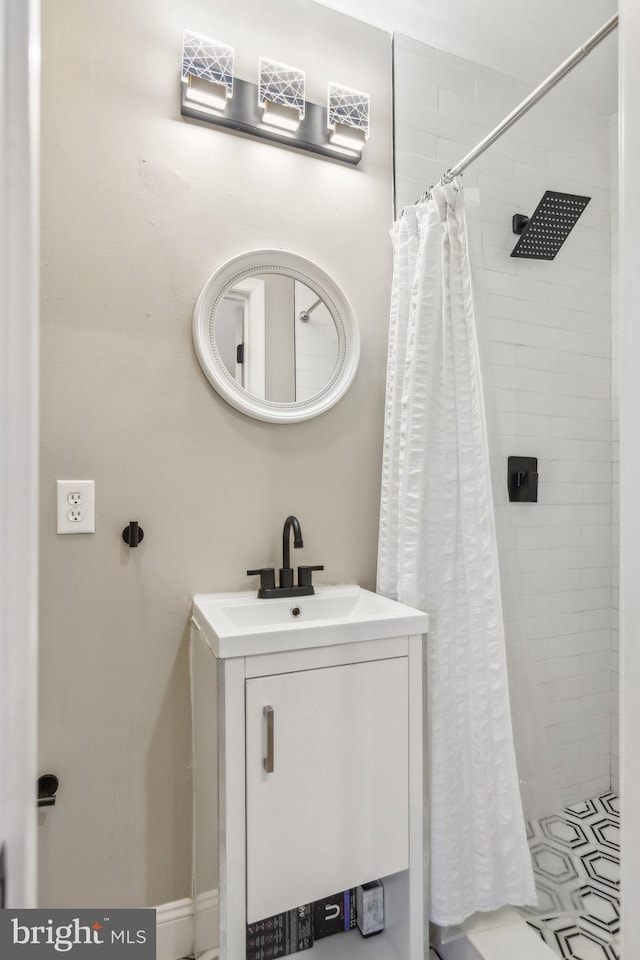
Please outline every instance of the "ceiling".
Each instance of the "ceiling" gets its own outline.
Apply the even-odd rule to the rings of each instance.
[[[475,61],[531,83],[532,90],[602,26],[617,10],[616,0],[497,0],[481,3],[475,0],[337,0],[318,0],[324,5],[389,31],[403,33],[450,53]],[[606,114],[617,110],[617,33],[612,33],[562,82],[566,95]]]

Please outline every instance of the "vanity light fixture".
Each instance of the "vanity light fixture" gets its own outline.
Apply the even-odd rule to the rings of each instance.
[[[369,95],[338,84],[330,84],[328,106],[305,101],[305,71],[265,57],[260,57],[258,84],[234,76],[234,48],[185,29],[183,39],[181,85],[181,114],[185,118],[311,152],[354,165],[359,163],[363,146],[369,132]]]
[[[327,121],[330,132],[330,142],[339,147],[360,153],[369,134],[369,118],[370,98],[368,94],[332,82],[329,86],[328,93]]]
[[[183,98],[201,107],[222,113],[233,95],[234,48],[191,31],[185,30],[183,36],[182,71],[182,81],[184,85]]]
[[[263,112],[263,124],[295,133],[305,115],[305,72],[298,69],[261,56],[259,63],[259,76],[258,103]]]

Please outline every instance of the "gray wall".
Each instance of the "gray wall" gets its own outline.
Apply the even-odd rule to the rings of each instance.
[[[248,588],[247,567],[278,563],[282,522],[293,511],[302,523],[306,546],[295,560],[325,563],[324,580],[374,585],[390,269],[391,177],[390,55],[388,35],[305,0],[240,0],[224,6],[197,0],[49,0],[43,7],[42,255],[43,259],[41,532],[41,769],[59,774],[59,801],[40,821],[40,897],[42,905],[153,905],[190,895],[190,741],[187,637],[190,597],[195,592]],[[340,283],[361,322],[362,354],[359,372],[347,396],[326,415],[301,425],[279,426],[249,420],[224,403],[203,378],[192,349],[190,323],[197,295],[211,272],[232,256],[260,247],[286,248],[314,260]],[[371,92],[373,131],[358,169],[183,121],[179,115],[179,72],[182,31],[185,27],[235,45],[239,75],[253,80],[260,53],[307,69],[307,98],[322,103],[329,79]],[[96,535],[58,537],[55,532],[55,479],[96,479]],[[129,552],[120,531],[132,517],[146,529],[142,548]]]

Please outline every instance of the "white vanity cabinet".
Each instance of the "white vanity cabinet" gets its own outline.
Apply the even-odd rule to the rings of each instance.
[[[252,922],[370,880],[408,868],[408,660],[407,656],[248,679],[246,685],[247,920]],[[273,726],[273,772],[264,772],[266,723]],[[273,712],[268,720],[264,708]]]
[[[312,629],[321,618],[311,597],[298,602],[305,620],[286,628],[262,625],[262,644],[255,645],[254,628],[223,638],[223,627],[201,597],[195,597],[191,645],[191,659],[194,730],[194,877],[196,912],[196,957],[212,957],[214,931],[198,922],[198,905],[210,902],[217,819],[219,840],[219,960],[246,960],[246,925],[375,879],[383,880],[385,901],[385,932],[365,940],[357,930],[321,939],[303,953],[309,960],[368,957],[372,960],[423,960],[424,890],[422,735],[422,646],[427,616],[380,597],[389,623],[373,617],[355,641],[331,643],[349,636],[328,616],[321,630]],[[295,605],[291,600],[261,600],[254,616],[273,619],[278,613],[269,604],[286,604],[283,615]],[[386,636],[399,630],[402,610],[411,633]],[[218,770],[217,798],[212,796],[211,765]],[[217,718],[212,722],[212,702],[217,700]],[[241,611],[235,619],[244,622],[248,615]]]

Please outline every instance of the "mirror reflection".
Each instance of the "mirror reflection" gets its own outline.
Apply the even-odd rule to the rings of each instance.
[[[244,278],[228,290],[215,311],[214,324],[215,345],[226,369],[236,382],[255,398],[284,403],[303,401],[319,394],[333,377],[338,357],[339,341],[337,328],[328,307],[313,289],[296,279],[282,274],[261,272]]]

